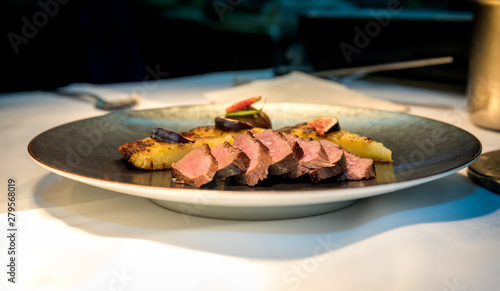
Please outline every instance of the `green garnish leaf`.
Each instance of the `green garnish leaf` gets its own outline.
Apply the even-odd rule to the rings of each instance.
[[[261,112],[262,111],[262,107],[261,109],[255,110],[243,110],[233,111],[225,114],[226,118],[227,117],[244,116],[257,114]]]
[[[260,109],[251,109],[241,110],[229,112],[225,114],[225,117],[229,117],[246,116],[251,115],[258,114],[263,110],[265,103],[266,100],[264,100],[264,103]]]

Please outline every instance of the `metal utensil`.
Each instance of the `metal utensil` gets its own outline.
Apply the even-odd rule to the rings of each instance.
[[[453,57],[449,56],[444,57],[440,57],[417,60],[406,61],[373,65],[356,67],[335,69],[312,72],[310,74],[319,77],[341,82],[346,78],[353,79],[359,78],[367,74],[377,72],[397,70],[424,67],[428,66],[448,64],[454,61]],[[236,86],[252,82],[256,78],[239,77],[235,77],[233,81],[233,85]]]
[[[100,109],[110,111],[124,109],[131,107],[137,104],[142,97],[142,94],[135,92],[129,93],[125,93],[85,83],[77,83],[64,87],[58,88],[50,92],[62,95],[76,97],[84,99],[90,99],[94,102],[96,107]]]
[[[366,66],[347,68],[336,69],[313,72],[310,74],[320,77],[334,77],[352,75],[364,75],[369,73],[387,71],[406,69],[423,67],[437,65],[448,64],[453,62],[453,57],[449,56],[445,57],[441,57],[425,59],[408,61],[381,64]]]

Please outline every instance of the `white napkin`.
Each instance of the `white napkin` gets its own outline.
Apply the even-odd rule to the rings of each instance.
[[[205,92],[204,96],[213,102],[228,103],[252,97],[260,96],[268,102],[288,102],[328,104],[346,106],[355,106],[374,109],[386,110],[404,112],[408,111],[408,107],[390,101],[374,98],[360,92],[352,90],[342,84],[297,71],[271,79],[256,80],[249,83],[230,88],[223,89]]]

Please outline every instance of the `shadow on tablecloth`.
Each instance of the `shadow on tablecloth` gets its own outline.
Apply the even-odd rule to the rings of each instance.
[[[500,208],[499,197],[479,188],[462,175],[454,174],[426,184],[395,192],[360,200],[349,207],[330,213],[306,218],[271,221],[236,221],[212,219],[190,216],[165,209],[144,198],[114,192],[98,188],[54,175],[48,173],[35,188],[35,201],[51,215],[72,227],[78,228],[95,235],[136,239],[143,239],[202,251],[247,258],[286,259],[303,258],[340,249],[364,240],[395,229],[413,225],[454,221],[471,219],[489,214]]]

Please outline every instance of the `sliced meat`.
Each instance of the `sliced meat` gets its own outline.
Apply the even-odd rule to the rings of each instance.
[[[267,147],[272,160],[272,163],[269,168],[269,175],[282,175],[295,169],[299,165],[299,161],[303,153],[301,148],[296,141],[290,142],[279,132],[269,129],[267,129],[254,135],[259,140]]]
[[[205,144],[204,145],[191,151],[177,162],[172,164],[172,175],[178,181],[195,187],[199,187],[213,180],[218,167],[215,157],[211,154],[209,146]]]
[[[346,179],[351,180],[360,180],[364,178],[369,179],[375,177],[375,173],[374,164],[373,160],[368,158],[362,158],[355,155],[349,153],[345,151],[347,167],[346,171],[344,173]]]
[[[265,146],[248,131],[246,131],[235,139],[233,143],[233,146],[243,151],[247,155],[250,160],[250,162],[245,172],[239,175],[234,176],[235,180],[240,183],[252,186],[256,185],[259,181],[263,180],[267,177],[270,164],[271,165],[272,161],[271,157],[266,146]]]
[[[232,146],[227,142],[224,142],[223,144],[215,147],[211,149],[211,153],[215,158],[218,164],[218,168],[216,173],[213,179],[226,178],[232,176],[238,175],[244,172],[250,163],[250,159],[248,157],[244,152],[239,149]]]
[[[343,148],[339,145],[332,142],[328,140],[320,140],[321,145],[327,154],[329,161],[329,165],[325,165],[325,166],[318,169],[309,171],[308,175],[313,183],[317,183],[322,180],[336,176],[345,172],[347,166],[346,159]]]
[[[297,178],[311,171],[312,170],[316,170],[323,167],[331,165],[327,154],[321,144],[318,140],[306,139],[302,139],[294,135],[289,134],[284,137],[291,142],[297,142],[302,149],[303,154],[296,169],[292,170],[284,175],[291,178]]]

